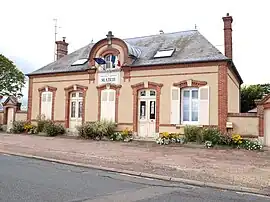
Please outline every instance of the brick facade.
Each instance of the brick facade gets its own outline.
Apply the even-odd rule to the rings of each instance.
[[[228,110],[228,76],[227,78],[228,70],[227,65],[220,65],[218,68],[218,124],[219,128],[222,132],[226,132],[226,126]]]
[[[224,26],[224,40],[225,52],[225,56],[226,56],[231,59],[232,59],[233,55],[232,42],[232,25],[233,19],[230,15],[229,17],[229,13],[227,13],[227,14],[224,18],[223,16]]]

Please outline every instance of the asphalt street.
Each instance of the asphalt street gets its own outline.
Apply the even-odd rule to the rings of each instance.
[[[132,201],[143,202],[159,202],[163,201],[182,202],[209,202],[226,201],[242,202],[246,201],[259,202],[270,201],[270,198],[252,194],[206,188],[191,186],[183,184],[166,182],[141,178],[137,178],[130,176],[90,169],[53,163],[45,161],[34,160],[28,158],[18,157],[0,154],[0,202],[55,202],[61,201],[70,202],[101,202],[105,201],[126,202]]]

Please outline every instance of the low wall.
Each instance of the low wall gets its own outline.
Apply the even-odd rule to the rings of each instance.
[[[233,124],[233,129],[232,133],[239,134],[244,137],[258,137],[259,135],[259,118],[256,113],[229,113],[228,116],[228,122],[232,122]]]
[[[17,112],[16,112],[15,116],[15,120],[18,121],[26,121],[27,119],[27,112],[25,111],[19,111]]]
[[[26,121],[27,119],[27,111],[19,111],[15,113],[15,120],[18,121]],[[0,124],[3,125],[4,113],[3,111],[0,111]]]

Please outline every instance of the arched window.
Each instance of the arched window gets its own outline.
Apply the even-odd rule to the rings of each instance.
[[[117,56],[111,55],[113,54],[109,54],[104,57],[104,58],[106,62],[105,68],[108,69],[115,69],[116,66],[118,61]]]

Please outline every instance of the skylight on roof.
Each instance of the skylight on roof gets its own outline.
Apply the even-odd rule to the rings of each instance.
[[[88,60],[87,58],[84,58],[80,59],[76,61],[72,64],[72,66],[77,65],[81,65],[85,64]]]
[[[171,57],[175,49],[168,49],[166,50],[161,50],[157,51],[157,52],[154,56],[154,58],[169,57]]]

